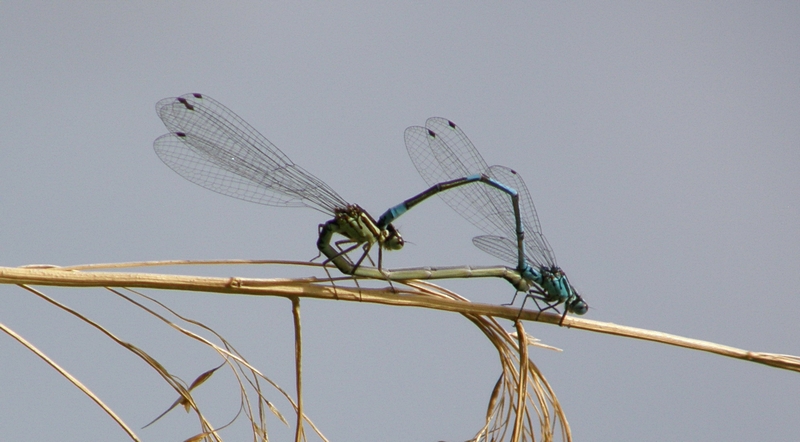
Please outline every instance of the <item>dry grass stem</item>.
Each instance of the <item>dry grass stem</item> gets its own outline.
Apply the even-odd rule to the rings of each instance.
[[[554,393],[541,373],[527,355],[528,345],[540,346],[537,339],[527,336],[522,328],[522,324],[518,322],[517,333],[508,333],[492,316],[469,314],[462,314],[481,330],[497,350],[502,369],[502,374],[491,394],[483,426],[470,441],[482,442],[497,441],[552,441],[558,439],[571,442],[571,433],[564,413]],[[409,281],[408,285],[425,296],[469,304],[469,301],[453,292],[425,281]]]
[[[295,438],[295,442],[300,442],[305,439],[303,424],[302,377],[302,346],[300,314],[300,300],[296,297],[291,298],[294,329],[295,335],[295,359],[296,375],[297,413],[297,417]]]
[[[434,298],[403,290],[342,287],[332,288],[327,279],[311,278],[292,279],[286,278],[260,279],[231,277],[227,278],[156,274],[65,271],[58,267],[40,266],[33,268],[18,268],[0,267],[0,283],[87,287],[110,286],[197,291],[261,296],[302,297],[378,303],[392,305],[421,307],[463,313],[486,315],[512,320],[521,319],[556,324],[562,319],[559,315],[526,310],[521,313],[514,307],[461,302],[448,299]],[[800,371],[800,360],[797,356],[748,351],[718,344],[659,332],[583,319],[568,315],[562,324],[567,327],[653,341],[708,352],[794,371]],[[169,261],[169,265],[180,263],[203,264],[218,262],[238,262],[250,264],[257,261]],[[159,265],[155,263],[127,263],[134,265]],[[106,268],[117,267],[113,264],[102,264]],[[75,266],[83,268],[91,266]]]
[[[253,429],[254,440],[268,441],[264,406],[288,426],[288,423],[274,405],[264,397],[259,384],[259,378],[266,381],[280,392],[297,412],[298,407],[288,393],[249,364],[233,347],[230,343],[212,329],[196,321],[186,318],[154,299],[133,291],[132,292],[154,303],[183,320],[210,332],[223,343],[224,348],[168,320],[162,315],[118,291],[108,288],[112,292],[164,322],[184,335],[213,349],[224,358],[223,364],[200,375],[188,386],[176,376],[170,373],[164,366],[141,349],[120,339],[103,326],[31,287],[20,285],[20,286],[61,309],[68,312],[100,331],[115,342],[143,359],[145,363],[157,371],[162,377],[179,395],[178,399],[165,411],[145,427],[149,426],[178,405],[182,405],[188,411],[193,409],[198,416],[203,431],[187,440],[210,440],[221,441],[218,431],[232,424],[236,417],[223,426],[214,428],[203,415],[191,396],[191,391],[206,381],[216,370],[225,365],[230,366],[238,382],[242,399],[238,415],[243,411],[247,415]],[[10,335],[15,336],[28,347],[60,372],[76,386],[91,397],[129,433],[134,440],[139,440],[129,427],[92,393],[77,380],[11,330],[6,330]],[[255,418],[251,405],[247,385],[256,392],[259,418]],[[301,413],[299,414],[312,428],[322,441],[328,441],[308,417]]]
[[[238,382],[242,402],[242,406],[253,429],[253,433],[257,440],[268,441],[266,421],[264,406],[283,423],[288,426],[288,422],[276,407],[263,395],[259,379],[264,380],[280,393],[283,397],[312,429],[321,440],[327,442],[327,440],[318,428],[307,415],[299,411],[300,407],[286,391],[251,365],[225,338],[209,327],[197,321],[185,317],[153,298],[132,290],[128,290],[147,300],[156,304],[181,320],[207,331],[212,334],[223,344],[224,348],[218,346],[209,340],[174,323],[151,309],[115,290],[109,289],[116,294],[164,322],[184,335],[201,343],[215,350],[225,360],[224,364],[229,365]],[[256,394],[256,400],[258,411],[258,417],[256,417],[251,405],[251,401],[245,384],[249,385]],[[295,345],[299,345],[298,340]]]
[[[48,296],[36,289],[25,285],[19,285],[24,289],[36,295],[42,299],[71,314],[100,331],[119,345],[125,348],[138,356],[159,373],[165,381],[179,393],[187,407],[195,411],[203,428],[205,433],[207,433],[215,440],[220,440],[212,428],[195,403],[187,387],[167,371],[162,365],[143,350],[119,338],[97,322],[90,319],[85,316]],[[70,381],[79,388],[81,388],[80,383],[76,383],[78,379],[70,378]],[[117,420],[116,416],[112,416]]]
[[[140,441],[140,439],[126,423],[98,397],[77,379],[36,347],[12,330],[0,322],[0,329],[8,335],[20,343],[43,360],[60,374],[84,393],[114,420],[128,435],[133,441]]]
[[[258,379],[266,381],[291,404],[297,415],[295,442],[306,441],[303,424],[307,422],[321,440],[326,440],[303,412],[302,393],[302,346],[299,303],[301,298],[308,298],[375,303],[389,305],[426,308],[460,313],[478,327],[498,351],[502,372],[490,396],[485,421],[472,441],[572,441],[569,425],[554,393],[542,374],[528,356],[528,345],[549,348],[526,334],[521,321],[528,320],[558,325],[562,319],[560,314],[527,310],[521,312],[516,307],[472,303],[459,295],[426,281],[393,279],[397,284],[381,288],[359,287],[359,278],[281,278],[265,279],[230,277],[208,277],[139,273],[101,272],[96,270],[130,267],[227,264],[274,264],[325,267],[304,262],[227,260],[223,261],[168,261],[110,264],[94,264],[59,268],[45,265],[16,268],[0,267],[0,283],[80,287],[105,287],[157,317],[185,335],[214,349],[232,369],[239,383],[242,397],[241,409],[251,422],[255,440],[267,441],[265,409],[269,410],[285,423],[285,419],[262,394]],[[109,287],[142,288],[207,292],[234,295],[286,297],[291,301],[295,328],[296,402],[283,390],[253,367],[224,339],[208,327],[179,315],[153,298],[134,292],[179,318],[214,334],[224,345],[220,346],[178,325],[151,309]],[[709,342],[653,331],[567,316],[562,323],[566,327],[658,342],[755,362],[787,370],[800,371],[800,358],[795,356],[752,352]],[[209,377],[213,370],[200,377],[188,388],[141,350],[119,340],[98,325],[92,323],[118,342],[133,351],[153,366],[180,395],[176,403],[194,409],[200,419],[203,431],[192,439],[219,439],[214,428],[205,420],[192,399],[191,390]],[[514,321],[516,331],[510,334],[498,323],[496,317]],[[258,413],[252,408],[247,385],[256,392]],[[363,268],[364,275],[382,274],[375,269]]]

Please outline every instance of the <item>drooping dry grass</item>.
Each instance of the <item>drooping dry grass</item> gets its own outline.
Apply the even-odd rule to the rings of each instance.
[[[559,325],[560,315],[519,310],[514,307],[472,303],[456,294],[429,282],[410,280],[379,288],[360,287],[352,278],[284,278],[268,279],[106,272],[96,271],[121,268],[189,264],[270,264],[320,266],[307,263],[252,261],[207,261],[201,262],[171,261],[162,262],[102,264],[68,267],[34,266],[23,268],[0,268],[0,283],[16,284],[76,316],[140,358],[160,374],[165,382],[176,391],[178,398],[164,413],[180,405],[196,413],[201,431],[188,440],[223,440],[220,431],[232,422],[215,427],[203,416],[200,405],[193,400],[192,392],[224,365],[234,373],[239,385],[241,401],[240,413],[249,420],[255,440],[268,441],[266,416],[269,411],[285,424],[290,425],[269,399],[261,384],[265,383],[290,403],[295,417],[295,441],[307,440],[304,427],[309,426],[319,440],[327,440],[303,412],[302,393],[302,338],[300,318],[300,298],[381,303],[390,305],[421,307],[459,313],[478,327],[497,349],[502,371],[490,396],[484,423],[476,423],[475,441],[530,441],[571,440],[569,425],[553,391],[528,354],[528,346],[547,347],[525,333],[521,320],[532,320]],[[152,297],[133,290],[135,288],[199,291],[230,295],[277,296],[291,299],[295,336],[296,385],[294,397],[252,366],[229,342],[209,327],[181,315]],[[73,287],[104,287],[167,324],[187,338],[200,342],[217,353],[223,361],[219,367],[203,372],[188,386],[143,350],[116,337],[100,324],[53,300],[30,285]],[[800,372],[800,357],[752,352],[703,341],[568,316],[563,322],[564,326],[669,344],[751,361]],[[132,440],[139,440],[135,433],[98,398],[24,339],[0,324],[0,328],[36,353],[92,398],[122,427]],[[495,319],[504,318],[515,322],[515,332],[509,334]],[[184,328],[181,323],[191,324],[208,333],[209,338]]]
[[[205,440],[222,441],[219,431],[230,425],[233,421],[214,427],[203,414],[200,407],[194,400],[191,391],[201,385],[223,366],[227,366],[235,376],[239,387],[241,400],[238,415],[243,414],[249,420],[255,440],[267,441],[266,412],[269,411],[288,427],[289,422],[266,396],[261,384],[265,381],[293,406],[295,412],[300,409],[300,404],[295,402],[291,395],[249,363],[242,354],[237,351],[229,341],[209,327],[197,321],[185,317],[153,298],[127,288],[120,290],[106,287],[106,289],[162,321],[187,338],[200,343],[218,354],[223,361],[220,365],[197,376],[191,384],[184,382],[144,350],[117,337],[104,326],[46,295],[41,291],[24,284],[20,286],[57,307],[72,314],[99,331],[116,343],[140,357],[146,365],[155,370],[169,386],[175,390],[178,396],[171,406],[143,428],[149,426],[173,409],[180,405],[188,411],[195,411],[202,431],[186,440]],[[52,360],[42,355],[48,364],[61,373],[105,410],[126,432],[132,440],[139,440],[135,432],[92,392]],[[298,413],[323,442],[327,440],[308,417],[301,413]],[[211,338],[205,337],[182,326],[180,322],[190,324],[210,334]],[[19,337],[17,339],[33,352],[41,354],[39,350]],[[162,310],[162,313],[138,300],[134,296],[151,303]],[[9,335],[16,336],[14,332],[0,325]],[[174,316],[173,321],[166,317],[164,312]]]

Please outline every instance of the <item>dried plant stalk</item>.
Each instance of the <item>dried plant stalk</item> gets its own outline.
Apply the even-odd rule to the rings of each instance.
[[[482,442],[510,440],[514,442],[525,441],[552,441],[557,438],[568,442],[572,440],[569,426],[564,413],[554,393],[546,380],[533,362],[528,358],[527,349],[529,345],[552,349],[552,347],[540,345],[536,339],[525,334],[521,322],[516,321],[517,335],[510,334],[491,316],[468,314],[462,314],[482,331],[497,350],[502,369],[502,373],[491,395],[484,424],[471,441]],[[468,300],[446,289],[425,281],[409,281],[408,285],[416,289],[424,295],[469,304]]]
[[[561,315],[526,310],[521,312],[513,307],[455,301],[449,299],[433,298],[408,291],[404,292],[387,288],[381,289],[339,287],[335,289],[327,284],[329,279],[309,278],[293,279],[285,278],[263,279],[230,277],[228,278],[136,273],[86,272],[62,270],[58,268],[18,268],[0,267],[0,283],[84,287],[128,287],[209,292],[260,296],[303,297],[377,303],[391,305],[421,307],[441,310],[490,316],[512,320],[528,320],[558,325]],[[800,371],[800,356],[755,352],[660,332],[567,316],[562,325],[567,327],[646,340],[698,350],[763,364],[792,371]]]
[[[107,405],[88,388],[84,385],[76,378],[28,341],[0,322],[0,330],[1,330],[22,344],[28,349],[38,356],[88,396],[116,422],[127,434],[132,440],[136,441],[140,440],[133,430]]]
[[[209,261],[203,262],[172,261],[140,263],[103,264],[57,268],[42,266],[23,268],[0,267],[0,283],[84,287],[126,287],[211,292],[232,295],[271,296],[285,297],[292,300],[296,340],[297,404],[286,395],[298,414],[295,440],[305,440],[302,424],[310,421],[302,413],[301,350],[299,312],[299,298],[310,298],[377,303],[387,305],[421,307],[460,313],[480,328],[498,351],[502,372],[490,398],[485,422],[472,441],[549,441],[557,439],[571,441],[571,435],[566,418],[550,386],[528,356],[528,345],[541,345],[525,334],[521,321],[530,320],[559,325],[562,315],[532,311],[520,311],[514,307],[472,303],[456,294],[428,282],[409,280],[399,281],[404,287],[378,288],[350,287],[342,285],[341,281],[354,278],[283,278],[265,279],[230,277],[226,278],[136,273],[81,271],[136,266],[230,263],[242,264],[265,263],[296,265],[301,263],[266,261]],[[708,342],[647,330],[567,316],[563,321],[563,326],[657,342],[714,353],[794,371],[800,371],[800,358],[795,356],[752,352]],[[494,318],[503,318],[515,321],[517,332],[510,335]],[[233,358],[239,363],[243,361],[238,355],[214,346],[226,359]],[[216,435],[209,425],[199,438]],[[251,412],[247,413],[255,429],[260,428]],[[181,391],[181,395],[191,402],[189,391]],[[258,372],[247,364],[248,370]]]
[[[328,442],[320,431],[302,411],[302,406],[294,402],[291,396],[249,364],[222,336],[203,324],[183,317],[159,302],[142,294],[136,293],[182,319],[212,333],[224,344],[225,348],[221,348],[204,338],[168,320],[160,314],[118,291],[113,289],[109,290],[163,321],[186,336],[217,351],[225,359],[221,365],[200,375],[188,386],[164,366],[141,349],[128,342],[122,341],[107,329],[95,321],[57,301],[38,290],[24,285],[20,286],[59,308],[66,311],[100,331],[115,342],[143,359],[145,363],[155,369],[170,386],[178,393],[179,397],[168,409],[144,427],[149,426],[178,405],[182,405],[187,411],[192,410],[197,414],[202,428],[201,432],[188,439],[194,441],[207,440],[222,441],[218,431],[232,424],[236,417],[223,426],[215,427],[203,416],[191,393],[192,390],[210,378],[212,374],[224,365],[230,366],[239,384],[242,398],[242,408],[251,423],[253,431],[253,440],[268,441],[265,418],[262,405],[264,405],[284,423],[289,425],[278,410],[263,396],[258,379],[265,380],[278,390],[293,406],[300,422],[300,417],[307,422],[322,441]],[[130,427],[83,384],[60,367],[17,334],[5,327],[0,327],[11,336],[16,336],[21,343],[36,353],[62,374],[74,385],[83,391],[102,407],[128,434],[132,440],[140,440]],[[255,418],[251,409],[246,384],[250,385],[256,393],[259,410],[259,419]],[[307,440],[303,431],[301,440]],[[297,345],[300,345],[298,333]],[[302,423],[296,427],[302,429]]]

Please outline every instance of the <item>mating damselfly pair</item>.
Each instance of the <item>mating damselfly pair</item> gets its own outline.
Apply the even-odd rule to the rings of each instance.
[[[425,127],[413,126],[405,130],[405,140],[408,152],[417,169],[430,188],[387,210],[376,220],[358,205],[348,203],[325,183],[296,164],[260,133],[232,111],[208,96],[195,93],[158,101],[157,111],[169,132],[155,140],[154,149],[162,161],[187,180],[218,193],[265,205],[291,207],[308,207],[334,217],[320,226],[317,247],[339,270],[348,275],[357,275],[374,244],[378,244],[378,269],[382,270],[382,250],[400,250],[405,242],[392,222],[411,208],[437,193],[458,213],[487,234],[473,238],[473,243],[482,250],[506,262],[516,264],[515,269],[502,268],[481,272],[471,268],[473,276],[501,276],[512,282],[516,290],[526,292],[526,296],[547,305],[539,310],[555,309],[560,303],[565,305],[565,313],[585,314],[588,307],[556,263],[553,251],[543,235],[529,191],[518,173],[504,166],[489,166],[461,129],[449,120],[435,117],[427,120]],[[382,277],[389,279],[415,279],[413,270],[395,271],[381,271]],[[425,278],[451,278],[459,274],[451,269],[438,273],[427,268]],[[353,263],[346,254],[363,245],[363,255]],[[331,244],[334,233],[342,235],[344,240]]]

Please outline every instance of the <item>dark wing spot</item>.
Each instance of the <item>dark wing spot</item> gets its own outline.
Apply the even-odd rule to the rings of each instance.
[[[433,132],[433,131],[429,129],[428,132],[429,136],[433,137],[434,139],[436,136],[435,132]]]
[[[194,107],[190,104],[189,104],[187,100],[183,98],[177,98],[178,102],[182,103],[188,110],[194,110]]]

